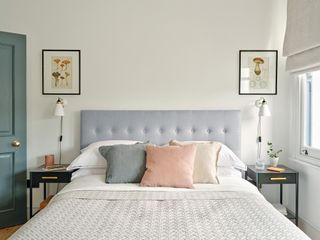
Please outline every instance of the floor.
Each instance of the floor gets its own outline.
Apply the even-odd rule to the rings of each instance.
[[[0,229],[0,240],[4,240],[8,239],[11,235],[21,227],[21,225],[16,225],[18,226],[15,226],[7,228]]]

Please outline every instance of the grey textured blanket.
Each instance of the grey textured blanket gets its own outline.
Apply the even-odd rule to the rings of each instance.
[[[292,240],[310,239],[292,223],[277,211],[263,198],[259,194],[240,192],[175,192],[103,191],[72,191],[57,196],[51,204],[34,217],[14,234],[11,239],[95,239],[210,239],[229,240],[254,239],[279,240],[283,239]]]

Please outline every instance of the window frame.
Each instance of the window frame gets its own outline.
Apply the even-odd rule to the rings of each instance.
[[[291,129],[296,129],[295,134],[297,136],[295,144],[295,149],[294,153],[295,157],[303,161],[310,163],[314,165],[320,166],[320,149],[314,148],[309,146],[305,144],[306,126],[306,113],[305,115],[306,107],[306,94],[305,96],[306,90],[306,80],[300,79],[299,75],[315,71],[319,71],[320,67],[315,68],[311,68],[301,71],[293,73],[293,78],[296,83],[296,86],[291,97],[296,97],[298,92],[298,97],[296,101],[293,98],[292,104],[292,108],[295,108],[294,112],[293,121],[293,125]]]

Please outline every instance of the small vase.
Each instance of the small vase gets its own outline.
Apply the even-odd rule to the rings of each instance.
[[[274,157],[276,158],[272,158],[268,159],[270,160],[270,165],[274,167],[277,167],[279,161],[279,157]]]

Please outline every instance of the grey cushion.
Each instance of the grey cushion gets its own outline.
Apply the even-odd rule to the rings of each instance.
[[[143,143],[144,144],[125,145],[121,145],[105,146],[99,147],[99,151],[104,158],[105,158],[107,162],[106,183],[139,183],[143,176],[146,169],[146,151],[145,151],[147,144]]]

